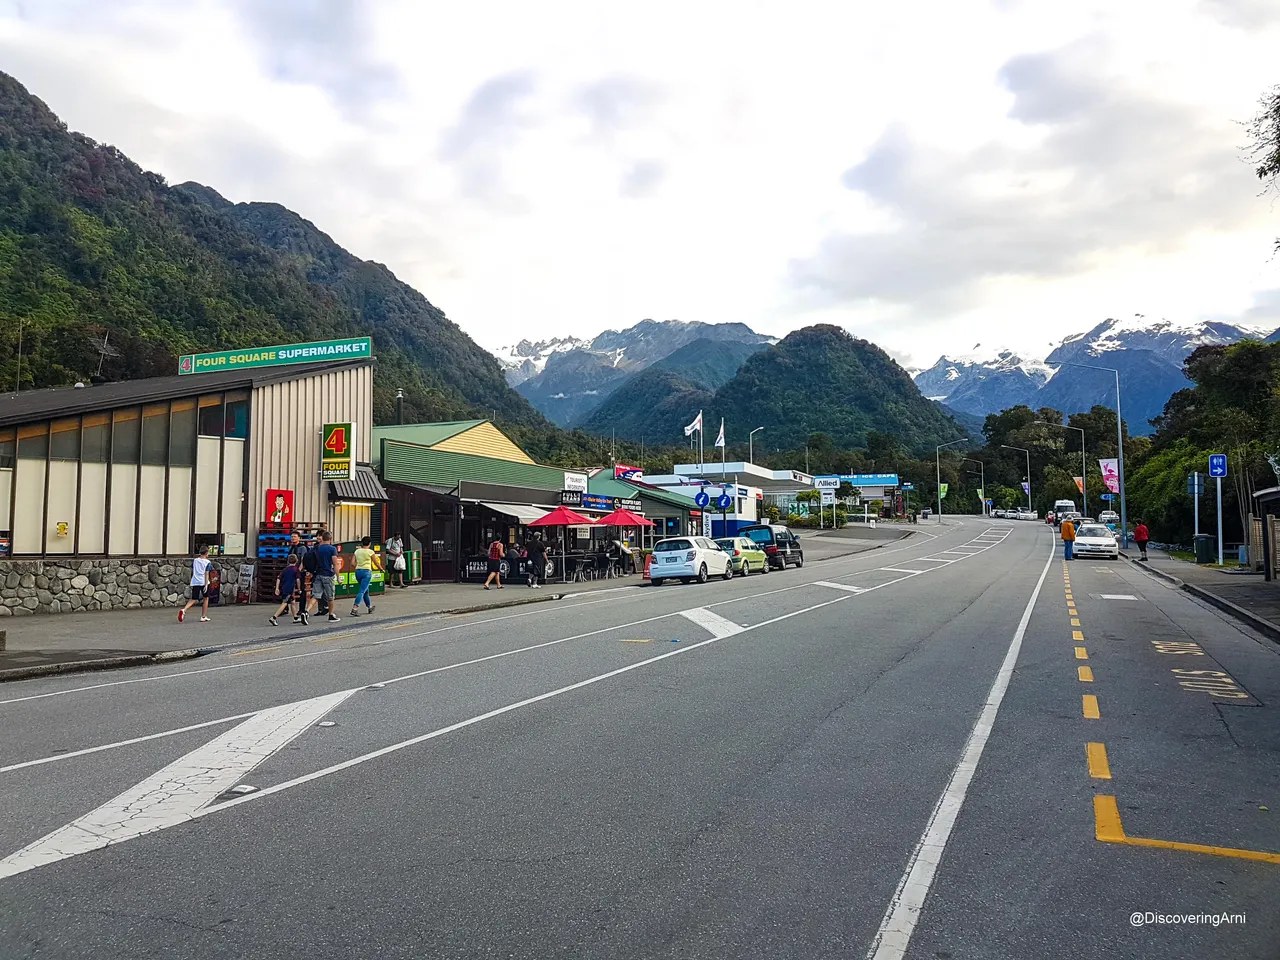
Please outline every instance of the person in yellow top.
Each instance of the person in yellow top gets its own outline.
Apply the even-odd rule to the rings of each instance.
[[[1073,560],[1073,547],[1076,536],[1076,532],[1074,524],[1071,519],[1064,519],[1061,524],[1060,535],[1064,545],[1064,559],[1068,561]]]
[[[363,599],[368,614],[374,613],[375,607],[371,602],[370,589],[374,569],[381,571],[384,569],[380,558],[371,547],[371,537],[363,537],[353,556],[358,590],[354,600],[350,616],[359,616],[358,608]]]

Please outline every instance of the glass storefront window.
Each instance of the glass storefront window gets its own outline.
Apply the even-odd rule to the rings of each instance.
[[[86,414],[83,418],[81,434],[81,459],[85,462],[106,462],[109,458],[110,428],[110,414],[106,413]]]
[[[50,433],[50,458],[57,460],[78,460],[80,456],[80,425],[79,418],[66,418],[52,421]]]
[[[39,423],[19,427],[17,433],[17,456],[21,459],[46,459],[48,451],[48,423]]]
[[[137,407],[114,411],[112,433],[112,454],[111,459],[113,463],[134,464],[138,463],[140,450],[140,411]]]
[[[223,428],[223,418],[222,399],[220,395],[210,395],[199,398],[198,423],[198,432],[200,436],[209,437],[221,437]]]
[[[0,469],[13,468],[16,455],[16,431],[12,428],[0,429]]]
[[[225,436],[229,438],[248,439],[248,406],[249,400],[247,392],[242,391],[226,394],[224,423],[225,427]]]
[[[194,399],[173,400],[170,413],[170,438],[169,463],[175,466],[194,466],[196,461],[197,423],[196,403]]]
[[[168,456],[169,430],[169,410],[168,403],[147,405],[143,410],[141,454],[141,463],[151,465],[166,465]]]

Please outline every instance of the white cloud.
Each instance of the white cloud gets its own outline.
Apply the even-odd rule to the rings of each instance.
[[[1241,159],[1242,127],[1269,85],[1280,24],[1268,0],[1050,4],[1020,0],[925,5],[817,3],[784,8],[662,0],[637,8],[580,1],[427,5],[408,0],[254,3],[243,0],[0,1],[0,63],[70,124],[174,181],[199,180],[233,200],[278,201],[310,219],[356,255],[388,264],[485,345],[624,326],[646,317],[745,322],[774,335],[813,322],[836,322],[916,362],[992,340],[1029,352],[1112,314],[1239,316],[1271,300],[1254,296],[1280,286],[1270,254],[1277,219]]]

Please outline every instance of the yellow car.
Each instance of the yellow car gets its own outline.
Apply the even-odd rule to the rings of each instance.
[[[754,571],[768,573],[769,567],[767,555],[759,546],[749,539],[742,537],[717,539],[715,543],[725,552],[730,555],[731,565],[734,574],[747,576]]]

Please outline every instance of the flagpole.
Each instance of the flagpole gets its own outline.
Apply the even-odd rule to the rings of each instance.
[[[700,409],[699,418],[699,428],[698,432],[699,440],[699,452],[700,474],[705,474],[705,463],[704,442],[705,424],[703,418],[703,411]]]

